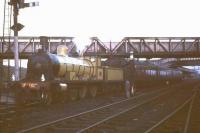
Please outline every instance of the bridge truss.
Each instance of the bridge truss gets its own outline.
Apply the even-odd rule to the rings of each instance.
[[[129,57],[131,53],[132,54],[133,54],[135,58],[184,58],[191,57],[189,58],[196,57],[200,57],[200,37],[124,37],[121,42],[115,43],[117,42],[113,43],[110,42],[110,46],[105,45],[109,43],[105,42],[101,42],[98,38],[92,38],[92,43],[89,45],[84,53],[84,55],[88,55],[92,56],[95,55],[107,57],[110,56],[114,56]]]
[[[42,44],[40,42],[40,37],[24,37],[22,36],[18,38],[19,50],[19,55],[21,59],[27,59],[28,57],[29,56],[38,51],[38,49],[40,49],[42,48]],[[56,53],[57,47],[59,45],[66,45],[69,49],[68,53],[73,54],[75,51],[76,53],[76,46],[74,42],[73,41],[73,37],[48,37],[48,52],[52,53]],[[14,38],[12,37],[5,37],[3,40],[3,37],[0,37],[0,58],[3,59],[13,59],[14,57],[13,53],[14,49]],[[10,42],[9,40],[10,38]]]

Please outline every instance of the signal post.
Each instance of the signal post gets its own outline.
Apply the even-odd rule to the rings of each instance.
[[[37,2],[25,3],[24,0],[11,0],[8,4],[12,6],[13,6],[13,11],[14,15],[13,13],[14,24],[11,28],[14,32],[14,51],[15,67],[15,80],[18,81],[19,79],[19,51],[18,47],[19,49],[18,44],[18,31],[20,31],[24,26],[22,24],[18,23],[18,19],[19,9],[25,8],[28,7],[39,6],[39,2]]]

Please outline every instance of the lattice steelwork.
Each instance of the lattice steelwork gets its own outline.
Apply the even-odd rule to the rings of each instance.
[[[22,58],[24,59],[28,58],[28,56],[38,51],[38,49],[42,48],[41,44],[40,43],[40,38],[38,37],[19,37],[18,44],[19,42],[19,53],[21,60]],[[66,45],[69,49],[69,53],[72,54],[75,52],[76,52],[76,46],[74,42],[73,41],[73,37],[48,37],[48,43],[49,43],[48,47],[48,51],[52,53],[56,53],[57,46],[60,45]],[[11,39],[11,45],[9,45],[8,41],[8,37],[5,37],[5,42],[3,42],[3,38],[1,36],[0,38],[0,58],[2,59],[11,58],[12,60],[13,56],[14,47],[13,42],[13,37],[9,38]]]
[[[117,56],[118,55],[126,55],[131,53],[132,51],[134,55],[134,57],[149,58],[172,58],[170,57],[175,58],[194,57],[200,57],[200,37],[125,37],[122,41],[118,43],[114,49],[112,50],[112,54]]]
[[[83,51],[83,55],[86,56],[102,56],[109,55],[111,51],[109,49],[104,43],[105,42],[101,42],[97,37],[92,37],[91,40],[91,44],[87,46],[85,50]]]
[[[92,40],[92,42],[86,49],[83,54],[89,56],[100,56],[107,57],[112,56],[129,57],[132,52],[134,56],[136,58],[174,58],[195,57],[200,57],[200,37],[127,37],[123,38],[121,42],[101,42],[98,38],[94,37],[90,39]]]

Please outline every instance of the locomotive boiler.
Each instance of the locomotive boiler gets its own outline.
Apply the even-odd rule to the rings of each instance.
[[[125,86],[125,82],[126,83],[132,82],[126,79],[123,68],[110,67],[101,65],[101,58],[95,58],[91,59],[87,58],[75,58],[67,56],[67,47],[63,46],[59,46],[57,50],[57,54],[46,53],[41,51],[36,54],[32,55],[28,60],[27,71],[26,78],[19,83],[20,85],[18,91],[19,97],[18,101],[21,103],[26,102],[30,100],[36,99],[46,104],[50,104],[51,102],[59,100],[64,101],[67,99],[75,100],[79,98],[81,99],[87,96],[94,97],[98,94],[105,93],[109,93],[112,91],[122,91]]]

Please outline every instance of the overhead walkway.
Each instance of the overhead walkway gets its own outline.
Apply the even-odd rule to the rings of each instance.
[[[36,52],[43,47],[44,43],[43,45],[40,41],[40,37],[26,36],[20,36],[18,39],[19,49],[19,53],[20,59],[26,59],[31,55]],[[73,37],[48,37],[47,51],[52,53],[56,53],[57,47],[59,45],[66,45],[69,49],[69,53],[72,54],[75,52],[76,52],[76,46],[74,42],[73,41]],[[2,38],[4,37],[0,37],[0,59],[13,59],[14,57],[13,53],[14,49],[14,38],[12,37],[5,37],[5,39]]]
[[[91,43],[86,49],[83,54],[89,56],[101,56],[105,57],[114,56],[126,57],[130,57],[131,53],[136,58],[185,58],[200,57],[200,37],[126,37],[122,39],[122,41],[115,43],[117,42],[101,42],[99,38],[94,37],[92,38],[91,39]]]

